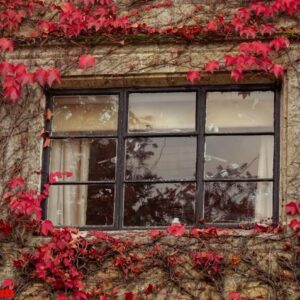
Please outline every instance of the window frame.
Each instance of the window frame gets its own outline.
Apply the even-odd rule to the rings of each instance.
[[[239,182],[273,182],[272,224],[278,224],[280,208],[279,202],[280,154],[280,96],[281,82],[276,82],[271,84],[239,84],[217,85],[178,86],[168,87],[152,87],[77,89],[49,89],[45,90],[46,100],[46,109],[53,111],[54,104],[53,97],[58,96],[99,95],[116,95],[119,97],[118,126],[115,134],[106,133],[100,134],[91,134],[87,133],[69,136],[59,133],[52,133],[52,120],[45,119],[44,126],[45,130],[44,137],[52,139],[81,138],[117,138],[117,147],[116,152],[117,156],[116,173],[115,180],[111,183],[115,183],[114,208],[114,225],[105,226],[101,225],[71,226],[83,230],[89,230],[93,229],[106,230],[143,230],[151,228],[165,228],[165,226],[146,227],[138,226],[123,226],[124,200],[123,186],[127,182],[140,182],[140,180],[126,180],[125,175],[125,142],[126,138],[141,137],[196,137],[197,141],[196,158],[196,175],[195,180],[153,180],[155,181],[143,180],[151,183],[186,182],[196,182],[195,205],[195,217],[194,224],[187,227],[211,227],[209,226],[237,228],[241,227],[240,223],[206,223],[198,222],[204,218],[204,186],[205,182],[220,182],[224,181]],[[251,136],[270,135],[274,136],[273,163],[273,180],[261,178],[243,179],[204,179],[204,146],[206,136],[217,136]],[[274,114],[273,118],[274,125],[273,132],[268,131],[262,132],[226,133],[205,133],[207,92],[250,92],[252,91],[274,91]],[[172,132],[167,133],[163,132],[128,132],[128,105],[130,93],[161,93],[164,92],[196,92],[196,104],[195,111],[196,119],[194,131]],[[45,183],[49,183],[49,174],[51,146],[43,148],[42,159],[42,167],[41,190]],[[43,219],[47,219],[47,197],[42,203],[42,215]],[[58,182],[53,185],[87,184],[86,182],[67,181],[69,182]],[[108,184],[108,181],[89,181],[88,184]],[[242,223],[243,228],[252,228],[254,223]]]

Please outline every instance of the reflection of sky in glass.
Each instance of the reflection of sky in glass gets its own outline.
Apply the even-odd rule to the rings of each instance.
[[[254,92],[210,92],[207,94],[206,111],[206,132],[243,132],[252,131],[256,132],[263,131],[273,131],[274,105],[274,93],[271,91],[266,91],[262,92],[256,91]]]
[[[179,131],[195,131],[195,125],[196,93],[192,92],[177,92],[175,93],[133,93],[129,95],[128,122],[129,131]]]
[[[54,113],[52,126],[54,131],[59,132],[63,132],[70,131],[68,132],[97,131],[114,131],[117,129],[118,117],[118,97],[110,95],[99,95],[95,96],[56,96],[54,99]]]

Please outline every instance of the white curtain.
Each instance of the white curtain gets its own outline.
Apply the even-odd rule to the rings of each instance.
[[[87,185],[55,185],[50,187],[50,194],[48,200],[48,211],[47,209],[48,218],[56,225],[73,225],[82,226],[86,224],[87,196]],[[68,180],[75,181],[88,181],[89,160],[90,146],[88,141],[84,140],[70,140],[52,140],[50,170],[63,172],[68,171],[72,172],[73,176]]]
[[[255,202],[255,221],[260,222],[272,216],[272,197],[273,193],[272,190],[272,184],[268,182],[259,182],[257,185],[257,190]],[[259,155],[258,168],[258,178],[272,178],[273,176],[273,136],[262,136],[261,138]]]

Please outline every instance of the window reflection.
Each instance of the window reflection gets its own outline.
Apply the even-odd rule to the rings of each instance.
[[[205,153],[205,179],[222,178],[273,178],[273,146],[274,140],[273,136],[206,136]]]
[[[86,139],[57,139],[52,141],[51,148],[51,152],[50,171],[59,171],[63,172],[68,171],[72,172],[72,176],[62,179],[66,181],[86,181],[109,180],[114,180],[115,176],[116,156],[116,140],[112,138]]]
[[[198,108],[206,106],[205,135],[201,135],[204,128],[196,128],[197,113],[196,104],[197,92],[161,92],[129,93],[124,106],[126,118],[122,120],[118,113],[118,96],[111,95],[55,96],[51,139],[51,156],[50,167],[51,171],[71,171],[74,176],[60,180],[75,182],[61,182],[57,185],[52,186],[48,202],[48,216],[57,225],[94,225],[113,226],[115,203],[119,206],[123,203],[124,211],[117,211],[118,218],[123,218],[123,227],[167,226],[177,217],[182,224],[190,225],[195,223],[195,206],[197,185],[204,185],[204,196],[196,200],[205,207],[205,222],[218,223],[236,223],[264,221],[272,216],[274,133],[274,91],[228,92],[208,92],[205,100]],[[205,138],[204,157],[197,157],[197,144],[202,144],[202,138]],[[123,193],[119,199],[115,199],[115,187],[123,188]],[[130,134],[124,134],[123,129],[117,130],[118,123],[123,124]],[[204,124],[203,120],[198,119],[197,124]],[[117,160],[117,147],[120,155]],[[116,177],[117,172],[122,175]],[[263,178],[267,180],[259,182]]]
[[[136,183],[134,184],[126,184],[124,194],[124,226],[166,226],[170,224],[174,218],[178,218],[182,223],[191,225],[194,221],[195,201],[195,197],[196,183],[181,183],[147,184],[142,184]]]
[[[160,138],[144,137],[142,138],[126,139],[126,179],[194,179],[196,170],[196,137]]]
[[[110,185],[106,186],[89,185],[88,190],[86,214],[87,218],[86,225],[113,225],[114,201],[114,186]]]
[[[232,223],[270,221],[267,219],[272,216],[272,182],[210,182],[205,184],[205,221],[211,223]]]
[[[183,92],[178,92],[176,93],[133,93],[129,95],[128,122],[128,127],[129,131],[150,132],[165,132],[170,131],[174,132],[191,131],[195,131],[196,100],[196,92],[191,92],[187,93]]]
[[[96,96],[56,96],[54,99],[54,112],[52,126],[52,130],[55,132],[83,132],[106,131],[117,131],[118,111],[118,96],[108,95],[98,95]]]
[[[273,131],[274,103],[274,92],[270,91],[255,91],[251,92],[210,92],[207,94],[206,113],[206,132],[210,133],[241,132],[245,132],[250,131],[254,132]]]
[[[95,225],[113,225],[114,197],[114,185],[101,186],[101,185],[83,185],[55,185],[51,186],[49,196],[47,213],[54,225],[74,226]]]

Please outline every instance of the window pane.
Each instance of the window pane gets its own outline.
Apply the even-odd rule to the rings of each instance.
[[[112,185],[105,187],[94,185],[90,185],[88,188],[88,192],[87,215],[87,220],[86,225],[113,225],[114,201],[114,186]]]
[[[188,224],[192,224],[194,220],[195,193],[196,187],[196,183],[170,183],[166,184],[126,184],[125,187],[124,212],[124,226],[166,226],[170,224],[174,218],[178,218],[181,223]]]
[[[254,92],[211,92],[207,94],[206,128],[206,132],[247,132],[252,131],[256,132],[269,131],[273,131],[274,105],[274,92],[270,91],[256,91]]]
[[[270,182],[242,182],[238,183],[232,182],[211,182],[209,183],[205,183],[205,221],[209,223],[231,223],[250,222],[271,221],[269,219],[272,215],[272,190],[273,184]]]
[[[195,131],[196,92],[187,93],[187,92],[174,92],[172,93],[133,93],[129,95],[128,126],[129,131],[150,132],[170,132]]]
[[[218,178],[273,178],[273,136],[210,136],[206,137],[205,152],[205,179]]]
[[[100,138],[98,139],[56,139],[51,141],[51,150],[50,171],[59,171],[63,172],[68,171],[72,172],[72,177],[64,178],[65,181],[85,181],[108,180],[114,180],[115,176],[116,154],[116,140],[111,138]]]
[[[103,186],[97,185],[55,185],[50,187],[50,194],[48,200],[48,205],[47,214],[49,219],[56,225],[70,225],[74,226],[95,225],[113,225],[114,197],[114,185]]]
[[[69,132],[76,133],[74,132],[112,131],[117,131],[118,111],[118,96],[112,95],[99,95],[93,96],[56,96],[54,99],[54,112],[52,126],[52,130],[55,132]]]
[[[194,179],[196,171],[196,137],[160,138],[145,137],[143,138],[134,138],[126,140],[126,179],[188,179]]]

